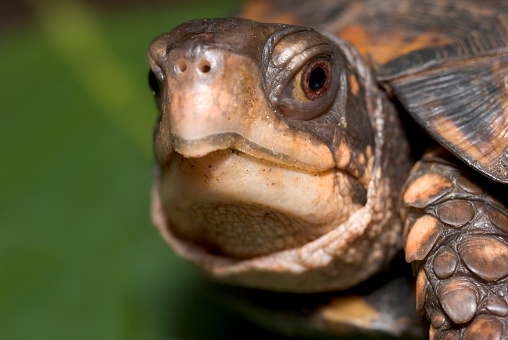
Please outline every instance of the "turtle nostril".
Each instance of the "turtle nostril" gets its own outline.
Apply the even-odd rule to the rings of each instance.
[[[179,73],[181,73],[185,72],[187,68],[187,64],[185,60],[183,59],[178,59],[176,62],[175,67],[175,71]]]
[[[211,66],[209,61],[207,60],[201,60],[198,66],[199,71],[203,73],[207,73],[211,70]]]

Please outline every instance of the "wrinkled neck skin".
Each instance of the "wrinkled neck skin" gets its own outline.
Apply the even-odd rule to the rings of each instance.
[[[157,163],[153,191],[152,218],[165,239],[179,255],[203,268],[213,278],[228,283],[279,291],[310,292],[345,289],[362,281],[383,267],[400,247],[401,226],[396,212],[395,201],[408,169],[407,144],[394,109],[377,87],[365,62],[349,44],[331,35],[320,34],[312,29],[286,25],[262,24],[242,19],[218,19],[185,23],[168,35],[159,36],[152,44],[148,56],[157,85],[153,91],[161,111],[161,118],[155,130],[154,144]],[[308,66],[317,64],[330,69],[326,92],[311,99],[301,88]],[[386,134],[397,143],[387,144]]]

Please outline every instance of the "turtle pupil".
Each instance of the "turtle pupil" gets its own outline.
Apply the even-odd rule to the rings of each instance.
[[[323,68],[319,67],[315,67],[311,72],[309,76],[309,88],[313,91],[317,91],[321,89],[324,85],[326,81],[326,74]]]

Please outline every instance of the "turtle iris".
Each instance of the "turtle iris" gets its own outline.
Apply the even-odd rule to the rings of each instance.
[[[328,60],[319,59],[309,63],[304,72],[304,76],[302,78],[302,87],[304,91],[306,97],[311,100],[316,100],[322,97],[327,91],[329,87],[331,75],[330,72],[330,66]]]

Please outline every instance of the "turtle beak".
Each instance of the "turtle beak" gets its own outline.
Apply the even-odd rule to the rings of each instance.
[[[259,72],[253,62],[247,58],[218,48],[209,47],[206,40],[209,36],[191,38],[181,46],[170,51],[168,56],[166,105],[163,109],[163,123],[168,125],[172,149],[186,157],[201,157],[216,150],[239,147],[245,137],[251,138],[253,127],[264,128],[276,122],[277,118],[273,111],[264,100],[257,99],[264,96],[259,86],[260,82]],[[271,114],[263,114],[265,123],[258,122],[262,113],[271,112]]]

